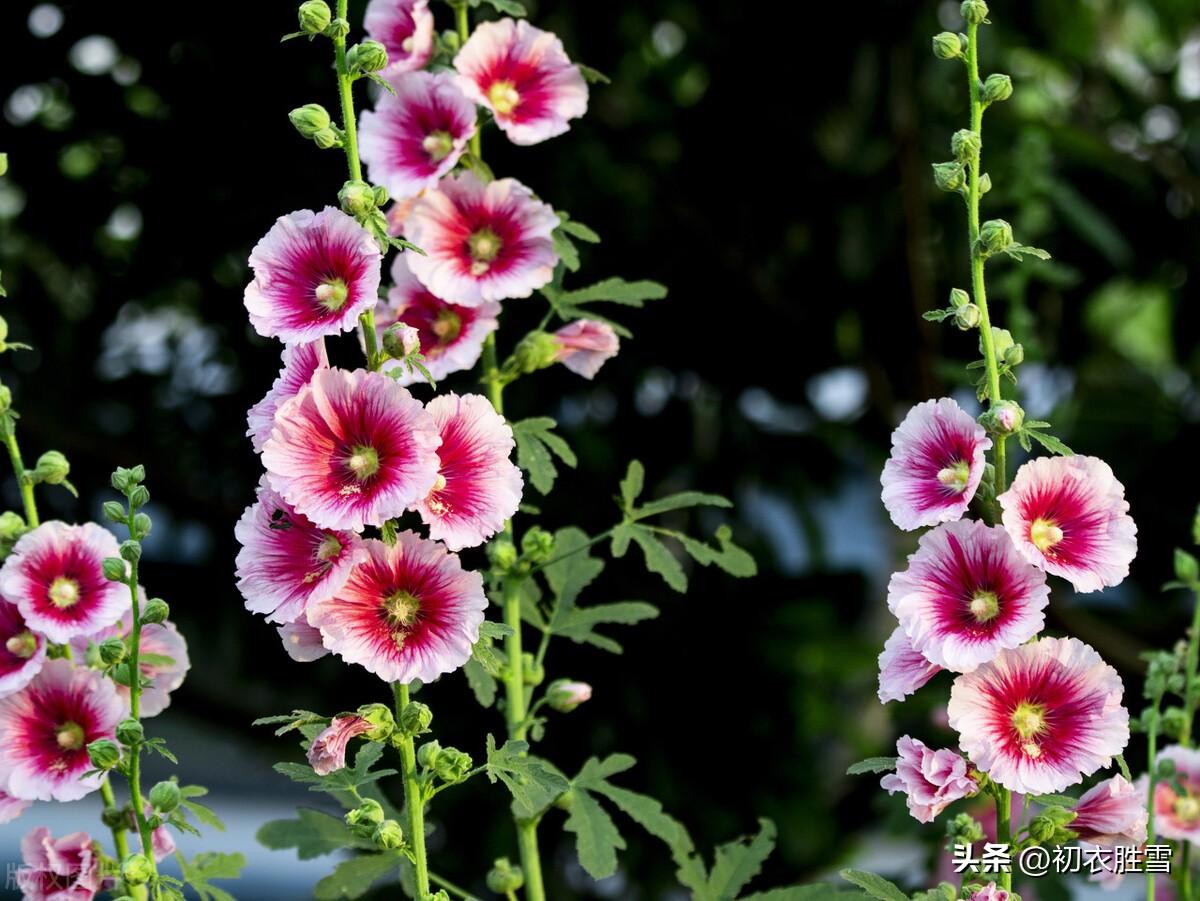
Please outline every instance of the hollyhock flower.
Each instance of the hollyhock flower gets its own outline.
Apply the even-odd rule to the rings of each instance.
[[[1124,498],[1124,488],[1107,464],[1096,457],[1080,456],[1041,457],[1027,462],[1018,471],[1008,491],[1000,496],[1003,523],[1020,553],[1033,564],[1072,583],[1078,592],[1090,592],[1118,584],[1128,575],[1129,566],[1136,553],[1136,524],[1128,514],[1129,504]]]
[[[1128,712],[1122,705],[1123,686],[1119,675],[1089,646],[1073,638],[1046,638],[1002,652],[992,661],[954,680],[948,707],[950,726],[960,733],[960,745],[974,764],[1000,785],[1023,794],[1057,793],[1078,782],[1081,778],[1111,764],[1111,758],[1123,750],[1129,739]]]
[[[303,615],[295,621],[285,624],[277,629],[286,652],[294,661],[305,663],[314,661],[330,653],[324,646],[320,631],[309,624],[307,616]]]
[[[573,372],[591,380],[607,360],[616,355],[619,349],[619,339],[612,327],[607,323],[588,319],[576,319],[551,334],[558,347],[555,358]]]
[[[1002,649],[1016,647],[1042,631],[1049,592],[1044,573],[1027,563],[1017,552],[1004,529],[969,520],[944,524],[920,537],[919,550],[909,557],[908,569],[892,576],[888,588],[888,607],[899,619],[914,648],[932,663],[957,672],[967,672],[993,658]]]
[[[375,110],[364,112],[360,120],[359,147],[362,161],[368,168],[371,182],[384,186],[394,198],[407,198],[437,187],[438,181],[454,168],[476,130],[476,108],[459,90],[452,73],[413,72],[390,80],[395,94],[383,94]]]
[[[899,791],[906,795],[906,803],[912,816],[922,823],[931,822],[952,802],[977,793],[979,789],[978,782],[969,774],[966,760],[956,752],[946,749],[934,751],[920,741],[904,735],[897,742],[898,758],[896,772],[884,775],[880,785],[891,794]]]
[[[914,649],[903,627],[898,626],[886,641],[883,652],[879,656],[879,682],[878,695],[880,702],[885,704],[890,701],[901,701],[928,682],[942,667],[929,661],[924,655]]]
[[[1141,845],[1147,841],[1148,812],[1146,808],[1146,791],[1140,791],[1120,774],[1099,783],[1083,795],[1073,809],[1075,818],[1067,827],[1077,833],[1082,841],[1105,846],[1128,845]]]
[[[16,798],[0,790],[0,824],[11,822],[16,819],[31,805],[31,801]]]
[[[1155,833],[1166,838],[1200,843],[1200,750],[1174,745],[1161,750],[1157,759],[1173,761],[1175,768],[1175,779],[1183,790],[1182,794],[1176,792],[1169,783],[1157,781],[1153,799],[1155,814]],[[1135,785],[1137,798],[1147,798],[1149,794],[1149,777],[1143,774]]]
[[[110,581],[103,574],[102,565],[105,558],[119,556],[118,542],[111,533],[95,524],[73,525],[53,521],[42,524],[19,539],[0,571],[0,594],[16,604],[29,629],[41,633],[52,642],[65,642],[76,636],[90,634],[118,619],[130,605],[129,588],[123,584]]]
[[[425,255],[413,254],[408,264],[412,272],[433,294],[463,306],[477,307],[486,302],[527,296],[550,281],[558,259],[550,236],[560,220],[548,205],[536,199],[530,190],[512,178],[497,179],[485,185],[473,173],[465,172],[444,178],[437,190],[427,192],[415,203],[405,223],[406,237],[425,251]]]
[[[980,890],[973,892],[969,901],[1010,901],[1011,893],[999,887],[997,883],[993,882],[986,882]]]
[[[370,557],[355,569],[345,587],[335,596],[312,605],[308,620],[322,632],[326,646],[347,661],[360,664],[386,681],[408,683],[416,679],[427,683],[463,665],[469,659],[487,604],[479,572],[464,571],[458,557],[448,552],[443,545],[421,538],[411,531],[401,531],[393,547],[376,540],[364,541]]]
[[[35,679],[19,693],[0,699],[0,734],[6,739],[0,745],[0,784],[9,795],[24,800],[76,801],[99,787],[103,774],[80,777],[92,768],[86,749],[87,744],[99,738],[114,738],[117,723],[127,714],[127,706],[117,693],[114,684],[100,673],[83,667],[75,668],[65,659],[49,660]]]
[[[331,206],[318,213],[302,210],[281,217],[252,250],[249,260],[255,277],[245,290],[244,302],[255,330],[264,337],[275,337],[287,343],[308,342],[355,328],[358,315],[376,303],[381,273],[381,252],[374,238],[350,216]]]
[[[16,870],[16,883],[23,893],[24,901],[90,901],[102,887],[101,865],[92,838],[85,832],[75,832],[55,840],[47,827],[39,826],[30,831],[22,840],[20,846],[24,865]]]
[[[279,409],[271,438],[265,443],[262,458],[270,485],[294,510],[322,529],[359,531],[366,525],[380,526],[388,519],[398,516],[430,492],[437,477],[439,436],[435,422],[409,391],[381,373],[332,369],[317,372],[309,384]]]
[[[42,668],[46,655],[46,639],[30,630],[16,605],[0,597],[0,654],[0,698],[19,690],[29,683]]]
[[[271,432],[278,407],[296,394],[306,385],[317,370],[329,368],[327,353],[323,339],[310,342],[285,346],[282,355],[283,368],[265,397],[249,409],[247,417],[249,426],[247,434],[251,439],[255,451],[260,453]]]
[[[311,743],[307,753],[308,762],[317,775],[325,775],[344,768],[347,748],[351,739],[370,731],[374,728],[369,721],[359,715],[348,715],[333,718],[330,725],[315,737]]]
[[[383,332],[396,322],[403,322],[416,330],[424,365],[435,380],[440,381],[450,374],[472,368],[480,357],[485,338],[497,328],[500,303],[488,300],[476,306],[466,306],[442,300],[423,286],[411,272],[408,265],[409,254],[398,254],[391,269],[394,286],[376,308],[376,323],[381,341]],[[417,372],[410,373],[401,361],[389,360],[383,364],[383,371],[397,370],[396,381],[403,386],[421,381],[423,377]]]
[[[504,528],[505,521],[515,514],[521,501],[523,482],[520,471],[510,458],[515,444],[511,428],[484,396],[448,393],[435,398],[425,407],[436,422],[442,441],[438,451],[440,466],[438,479],[433,490],[416,505],[422,519],[429,527],[429,538],[441,541],[452,551],[479,545]]]
[[[428,7],[428,0],[371,0],[365,13],[364,28],[369,36],[383,45],[388,53],[388,66],[379,73],[386,78],[423,68],[432,55],[434,44],[434,18]]]
[[[588,104],[588,86],[578,67],[571,63],[559,38],[526,22],[506,18],[480,24],[455,57],[453,64],[458,73],[461,89],[469,98],[492,112],[498,125],[514,144],[531,145],[566,132],[569,128],[569,120],[584,115]]]
[[[260,482],[256,502],[246,510],[235,526],[235,537],[242,546],[236,557],[237,584],[249,611],[266,615],[269,621],[289,623],[302,616],[310,602],[335,592],[344,584],[352,568],[363,556],[358,536],[352,531],[319,528],[303,515],[296,512],[270,485],[265,475]]]

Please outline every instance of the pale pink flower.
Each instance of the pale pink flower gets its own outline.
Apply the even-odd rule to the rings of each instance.
[[[39,826],[30,831],[20,842],[23,866],[16,870],[16,883],[23,893],[24,901],[90,901],[100,890],[103,882],[99,856],[88,833],[76,832],[55,840],[47,827]]]
[[[1123,750],[1129,739],[1128,711],[1122,706],[1123,685],[1118,674],[1089,646],[1073,638],[1046,638],[1001,652],[993,660],[969,673],[958,676],[952,687],[948,709],[950,726],[960,733],[960,745],[974,764],[1001,786],[1026,794],[1059,793],[1097,770],[1111,765],[1111,758]]]
[[[1082,841],[1105,846],[1128,845],[1141,845],[1147,841],[1148,814],[1145,791],[1140,791],[1121,775],[1116,775],[1099,783],[1084,794],[1073,808],[1077,817],[1066,826],[1077,834]]]
[[[104,558],[119,557],[118,543],[111,533],[95,524],[69,525],[56,520],[42,524],[19,539],[0,571],[0,594],[16,604],[28,628],[44,635],[51,641],[61,643],[77,636],[90,634],[118,619],[131,605],[129,587],[104,577],[102,566]]]
[[[492,112],[498,125],[513,143],[520,145],[534,144],[567,132],[570,120],[582,116],[588,107],[588,85],[578,67],[571,63],[559,38],[526,22],[505,18],[498,21],[479,24],[455,57],[453,64],[459,75],[459,84],[466,95]]]
[[[895,524],[901,529],[910,530],[960,518],[967,509],[981,480],[985,466],[985,451],[993,445],[983,428],[951,398],[926,401],[913,407],[892,435],[892,450],[881,475],[883,502]]]
[[[28,684],[42,668],[46,657],[46,641],[44,637],[30,630],[16,605],[0,597],[0,697],[13,693]]]
[[[308,342],[355,328],[359,314],[373,306],[377,299],[381,275],[381,251],[373,236],[350,216],[331,206],[317,213],[304,209],[281,217],[253,249],[249,259],[255,277],[245,290],[244,302],[255,330],[264,337],[275,337],[287,343]]]
[[[1159,751],[1157,759],[1173,761],[1175,768],[1175,778],[1184,792],[1178,793],[1167,782],[1160,780],[1156,782],[1153,800],[1155,812],[1155,833],[1161,837],[1200,844],[1200,750],[1173,745]],[[1143,774],[1135,785],[1137,798],[1146,799],[1149,795],[1149,777]]]
[[[884,650],[879,656],[879,682],[878,695],[880,702],[885,704],[890,701],[902,701],[925,684],[944,668],[931,662],[922,654],[914,649],[903,627],[897,626],[885,643]]]
[[[935,751],[909,736],[903,736],[897,742],[898,759],[895,773],[889,773],[882,778],[880,786],[890,793],[901,792],[905,794],[907,807],[914,818],[923,823],[931,822],[952,802],[979,792],[979,785],[970,773],[966,760],[953,750],[944,749]]]
[[[360,531],[364,525],[378,526],[402,513],[429,493],[437,479],[438,459],[436,450],[440,442],[435,422],[409,391],[382,373],[331,369],[317,372],[307,386],[279,409],[271,438],[265,443],[262,458],[270,485],[297,512],[322,529]]]
[[[388,52],[388,66],[380,73],[386,78],[423,68],[432,56],[434,45],[434,17],[428,6],[428,0],[371,0],[367,7],[364,20],[364,28],[369,36],[383,45]]]
[[[383,93],[375,110],[363,112],[360,122],[360,155],[369,172],[371,182],[383,185],[393,198],[408,198],[437,187],[438,181],[452,170],[464,152],[477,126],[475,105],[463,95],[451,73],[410,72],[389,80],[395,94]]]
[[[1128,515],[1129,505],[1124,496],[1124,488],[1104,461],[1091,456],[1043,457],[1026,462],[1018,471],[1009,489],[998,498],[1003,510],[1003,523],[1021,554],[1034,565],[1069,581],[1078,592],[1090,592],[1119,584],[1127,575],[1137,549],[1135,521]]]
[[[376,307],[375,319],[381,341],[383,331],[396,322],[402,322],[416,329],[423,362],[433,379],[438,381],[455,372],[471,369],[481,356],[484,339],[497,329],[500,304],[492,300],[475,306],[467,306],[446,301],[433,294],[411,273],[408,265],[409,253],[396,255],[392,268],[393,287],[388,291],[387,298]],[[382,369],[393,375],[398,383],[407,385],[424,380],[419,371],[410,373],[404,363],[388,359]]]
[[[888,607],[898,618],[914,649],[942,668],[965,673],[993,658],[1001,649],[1017,647],[1040,632],[1044,625],[1044,610],[1050,597],[1045,574],[1020,557],[1004,529],[967,519],[942,525],[922,535],[917,552],[908,558],[908,569],[893,575],[888,586]]]
[[[463,306],[477,307],[488,301],[525,297],[550,282],[558,259],[550,236],[560,220],[548,205],[535,198],[531,191],[512,178],[497,179],[485,185],[470,171],[444,178],[437,190],[429,191],[416,201],[405,223],[406,238],[424,250],[425,255],[413,254],[407,263],[413,274],[435,295]]]
[[[0,824],[11,822],[19,817],[33,803],[30,801],[16,798],[0,790]]]
[[[285,651],[292,660],[303,663],[312,662],[329,654],[329,650],[324,645],[320,631],[309,624],[306,613],[295,621],[285,624],[277,629],[283,644]]]
[[[572,321],[551,334],[559,347],[554,358],[573,372],[587,379],[592,379],[606,361],[616,355],[619,349],[619,338],[609,324],[596,320],[578,319]]]
[[[330,368],[323,338],[310,342],[285,346],[282,352],[283,367],[266,396],[249,410],[247,417],[249,426],[247,434],[251,439],[255,451],[259,453],[270,436],[278,407],[296,394],[306,385],[317,370]]]
[[[336,592],[346,581],[352,568],[363,556],[360,539],[354,531],[318,528],[305,516],[296,512],[270,485],[265,475],[259,483],[257,501],[246,510],[235,526],[235,536],[241,546],[236,558],[237,584],[249,611],[265,615],[270,622],[289,623],[302,616],[310,602]]]
[[[23,690],[0,700],[0,734],[4,739],[0,744],[0,787],[10,795],[23,800],[73,801],[83,797],[99,787],[102,773],[80,778],[92,768],[86,748],[87,744],[99,738],[114,738],[117,724],[128,712],[128,706],[117,693],[112,681],[96,671],[81,667],[76,669],[65,659],[49,660],[35,679]]]
[[[443,545],[421,538],[411,531],[401,531],[392,547],[372,538],[365,542],[370,558],[355,569],[346,585],[336,596],[313,604],[309,612],[309,622],[321,630],[325,646],[348,662],[359,664],[386,681],[408,683],[416,679],[426,683],[460,667],[469,659],[487,604],[480,573],[464,570],[458,557],[448,552]]]
[[[566,713],[574,710],[592,698],[593,688],[589,683],[564,679],[557,679],[549,685],[546,691],[546,697],[548,704],[553,710]]]
[[[973,893],[968,901],[1009,901],[1011,893],[1003,889],[996,882],[987,882],[983,887]]]
[[[347,747],[352,739],[370,731],[374,727],[364,718],[357,715],[347,715],[333,718],[332,723],[312,740],[307,753],[308,762],[317,775],[327,775],[345,767]]]
[[[505,521],[516,513],[522,496],[523,481],[520,471],[510,458],[515,445],[511,428],[483,395],[447,393],[431,400],[426,408],[435,421],[442,439],[438,452],[440,463],[439,476],[434,489],[416,505],[422,519],[429,527],[429,538],[441,541],[452,551],[479,545],[504,528]]]

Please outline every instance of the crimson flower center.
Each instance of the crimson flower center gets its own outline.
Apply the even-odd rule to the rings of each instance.
[[[73,606],[80,601],[80,587],[77,581],[65,576],[61,576],[54,579],[48,590],[48,597],[56,608],[65,609]]]
[[[944,486],[957,494],[964,492],[967,488],[970,476],[969,464],[965,461],[959,460],[940,470],[937,474],[938,481]]]
[[[26,630],[7,639],[5,646],[7,651],[15,656],[25,659],[30,659],[37,650],[37,640],[30,631]]]
[[[1048,551],[1063,540],[1064,536],[1063,530],[1052,519],[1042,518],[1036,518],[1030,526],[1029,533],[1030,541],[1043,553]]]
[[[345,304],[348,298],[348,289],[346,283],[341,278],[331,277],[320,283],[315,290],[315,296],[318,303],[330,311],[335,312],[341,309]]]
[[[422,146],[433,162],[439,162],[447,157],[453,149],[453,139],[449,132],[442,130],[436,130],[431,132],[423,139]]]
[[[78,750],[84,746],[85,734],[83,728],[76,723],[69,721],[58,726],[56,733],[56,740],[59,747],[65,751],[71,751]]]
[[[487,96],[495,112],[504,115],[510,115],[520,102],[521,98],[514,83],[508,80],[496,80],[488,89]]]

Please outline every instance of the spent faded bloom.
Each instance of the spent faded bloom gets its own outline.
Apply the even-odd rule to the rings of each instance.
[[[1079,834],[1079,840],[1105,846],[1140,845],[1147,841],[1148,814],[1145,789],[1139,790],[1121,775],[1116,775],[1099,783],[1083,795],[1072,809],[1076,816],[1066,827]]]
[[[1174,745],[1161,750],[1158,755],[1157,761],[1170,760],[1174,765],[1174,780],[1183,791],[1179,793],[1168,781],[1157,780],[1153,799],[1156,834],[1171,839],[1200,843],[1200,750]],[[1149,787],[1149,777],[1143,774],[1135,785],[1138,799],[1148,799]]]
[[[428,0],[371,0],[365,12],[364,29],[370,37],[384,46],[388,57],[388,65],[380,74],[387,78],[424,67],[432,55],[434,46],[434,17],[428,6]]]
[[[0,787],[11,796],[24,800],[72,801],[83,797],[99,787],[104,774],[82,775],[93,769],[86,748],[89,743],[101,738],[114,738],[117,724],[127,713],[127,705],[117,692],[113,682],[97,671],[74,667],[65,658],[47,662],[36,678],[23,690],[0,700],[0,734],[6,739],[0,745]]]
[[[425,251],[424,255],[413,254],[408,266],[420,282],[437,296],[463,306],[477,307],[488,301],[525,297],[550,282],[558,259],[550,236],[560,221],[551,208],[513,178],[497,179],[485,185],[470,171],[444,178],[437,189],[422,195],[413,206],[405,222],[406,237]]]
[[[960,733],[960,745],[974,764],[997,783],[1021,794],[1059,793],[1097,770],[1111,765],[1112,757],[1122,752],[1129,739],[1128,711],[1122,706],[1123,686],[1119,675],[1089,646],[1073,638],[1043,638],[1015,649],[1001,651],[994,660],[954,680],[948,708],[950,726]]]
[[[330,725],[313,739],[307,753],[308,762],[317,775],[326,775],[345,767],[347,747],[352,739],[371,731],[374,727],[369,721],[359,715],[347,715],[333,718]]]
[[[370,557],[356,567],[347,583],[337,595],[311,605],[308,621],[322,632],[325,646],[348,662],[359,664],[386,681],[408,683],[416,679],[427,683],[462,666],[469,659],[487,604],[480,573],[464,570],[458,557],[448,552],[442,544],[421,538],[411,531],[401,531],[392,547],[372,538],[364,542]]]
[[[890,793],[901,792],[905,794],[907,807],[914,818],[923,823],[932,822],[951,802],[976,794],[980,786],[970,773],[967,761],[957,752],[947,749],[934,751],[918,740],[904,735],[897,742],[898,755],[896,772],[884,775],[880,786]]]
[[[363,556],[360,539],[353,531],[319,528],[285,501],[270,485],[265,475],[259,484],[257,501],[244,512],[235,527],[235,536],[241,546],[236,559],[237,585],[250,612],[264,614],[271,622],[288,623],[302,617],[310,602],[336,592],[346,581],[352,568]]]
[[[30,630],[16,605],[0,597],[0,686],[0,697],[11,694],[27,685],[41,669],[46,657],[46,641],[44,637]]]
[[[271,488],[297,512],[322,529],[359,531],[366,525],[380,526],[429,494],[437,479],[439,434],[435,423],[419,401],[387,375],[361,370],[330,369],[317,372],[307,386],[279,409],[271,438],[265,444],[262,457]]]
[[[75,832],[55,840],[47,827],[38,826],[25,835],[20,844],[23,865],[16,870],[16,886],[21,889],[24,901],[90,901],[102,887],[101,860],[95,849],[93,839],[85,832]]]
[[[452,373],[472,368],[481,356],[484,339],[497,329],[500,304],[495,301],[488,301],[476,306],[467,306],[443,300],[428,290],[411,272],[408,265],[409,254],[397,254],[391,270],[394,285],[376,308],[376,323],[381,341],[383,332],[394,323],[401,322],[416,330],[423,362],[433,379],[440,381]],[[409,372],[404,363],[389,359],[383,365],[383,371],[393,374],[399,384],[406,385],[422,381],[424,377],[417,371]]]
[[[117,620],[131,605],[129,587],[105,578],[102,566],[104,559],[119,557],[118,543],[112,534],[96,524],[69,525],[56,520],[42,524],[19,539],[0,571],[0,594],[17,605],[28,629],[44,634],[49,641],[61,643],[78,636],[91,634]]]
[[[330,206],[317,213],[305,209],[281,217],[252,250],[249,261],[255,276],[245,290],[244,302],[255,330],[264,337],[275,337],[287,343],[307,342],[355,328],[358,315],[376,303],[381,276],[381,251],[373,236],[350,216]]]
[[[588,106],[588,86],[578,67],[571,63],[559,38],[524,21],[505,18],[498,21],[479,24],[453,60],[453,64],[459,75],[459,84],[466,95],[492,112],[497,124],[514,144],[531,145],[564,133],[570,128],[569,120],[583,116]]]
[[[879,658],[878,696],[881,703],[903,700],[925,684],[943,668],[927,659],[922,653],[914,649],[903,627],[899,625],[889,637]]]
[[[619,339],[611,325],[597,320],[577,319],[563,326],[551,335],[557,346],[554,358],[573,372],[589,380],[593,378],[606,361],[616,355],[619,349]]]
[[[431,73],[422,71],[403,74],[389,80],[394,92],[382,94],[375,110],[363,112],[359,134],[361,156],[373,183],[383,185],[394,198],[407,198],[437,187],[438,181],[452,170],[464,152],[476,128],[476,107],[463,95],[450,72]]]
[[[926,401],[913,407],[892,435],[892,450],[881,475],[883,502],[895,524],[901,529],[910,530],[960,518],[967,509],[981,480],[985,466],[985,453],[993,444],[983,428],[951,398]]]
[[[248,434],[256,452],[261,452],[263,446],[270,436],[278,407],[296,394],[306,385],[317,370],[330,368],[323,338],[307,343],[287,345],[282,352],[283,367],[266,396],[248,411]]]
[[[504,522],[516,513],[522,496],[523,481],[520,471],[510,458],[515,444],[511,427],[494,409],[488,399],[480,395],[448,393],[435,398],[425,407],[436,423],[442,439],[438,452],[440,465],[437,482],[428,495],[416,505],[422,519],[428,525],[430,538],[444,542],[452,552],[479,545],[504,528]]]
[[[1005,530],[969,519],[941,525],[921,536],[918,551],[909,557],[907,570],[892,575],[888,588],[888,607],[899,619],[913,647],[932,663],[957,672],[967,672],[993,658],[1002,649],[1016,647],[1042,631],[1049,592],[1045,575],[1018,554]]]
[[[1090,592],[1119,584],[1127,575],[1137,549],[1135,521],[1128,515],[1129,505],[1124,496],[1124,488],[1104,461],[1091,456],[1043,457],[1026,462],[1018,471],[1009,489],[998,498],[1003,510],[1003,523],[1020,553],[1034,565],[1069,581],[1078,592]]]
[[[312,662],[329,654],[329,650],[325,648],[320,631],[308,623],[307,614],[302,614],[297,620],[285,624],[277,629],[286,652],[292,660],[303,663]]]

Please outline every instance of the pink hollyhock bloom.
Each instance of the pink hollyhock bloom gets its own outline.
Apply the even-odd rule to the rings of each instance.
[[[1072,583],[1077,592],[1090,592],[1119,584],[1128,574],[1130,564],[1136,554],[1136,524],[1128,514],[1129,504],[1124,498],[1124,488],[1107,464],[1096,457],[1078,456],[1036,458],[1020,467],[1008,491],[999,497],[1004,525],[1020,553],[1033,564]]]
[[[886,641],[883,652],[879,656],[879,682],[878,695],[880,702],[885,704],[890,701],[902,701],[925,684],[944,668],[931,662],[922,654],[914,649],[903,627],[899,625]]]
[[[554,332],[552,336],[558,344],[555,360],[562,363],[571,371],[591,380],[606,361],[616,355],[619,349],[619,339],[612,327],[607,323],[588,319],[576,319]]]
[[[968,672],[991,659],[1002,649],[1016,647],[1042,631],[1049,592],[1044,573],[1029,564],[1017,552],[1004,529],[969,520],[944,524],[920,537],[919,550],[908,558],[908,570],[893,575],[888,586],[888,607],[898,618],[914,649],[931,662],[957,672]]]
[[[17,606],[0,597],[0,654],[0,698],[21,689],[31,681],[42,668],[46,655],[46,641],[44,637],[31,631],[27,626]]]
[[[969,901],[1009,901],[1011,896],[1009,892],[999,887],[998,883],[992,882],[988,882],[980,889],[972,894]]]
[[[1147,841],[1148,814],[1145,791],[1140,791],[1120,774],[1099,783],[1083,795],[1073,809],[1077,817],[1067,826],[1083,841],[1104,846],[1129,845],[1141,845]]]
[[[0,824],[11,822],[16,819],[31,805],[31,801],[16,798],[0,790]]]
[[[489,300],[476,306],[466,306],[442,300],[423,286],[411,272],[408,265],[409,254],[398,254],[391,268],[394,286],[376,308],[376,323],[381,341],[383,331],[396,322],[402,322],[416,329],[419,347],[430,375],[439,382],[451,373],[471,369],[480,357],[485,338],[497,328],[501,304]],[[397,370],[396,381],[404,386],[424,379],[418,372],[410,373],[401,361],[389,360],[383,364],[383,371]]]
[[[913,407],[892,436],[892,450],[881,475],[883,502],[895,524],[902,529],[909,530],[959,519],[968,508],[984,472],[985,451],[993,445],[983,428],[951,398],[926,401]]]
[[[371,0],[367,7],[364,20],[364,28],[369,36],[383,45],[388,53],[388,66],[380,73],[386,78],[423,68],[432,56],[434,44],[434,18],[428,7],[428,0]]]
[[[264,447],[262,457],[270,487],[297,512],[322,529],[359,531],[366,525],[378,526],[402,513],[429,493],[437,479],[438,459],[436,450],[440,442],[435,421],[409,391],[382,373],[331,369],[317,372],[309,384],[279,409],[272,435]]]
[[[1171,839],[1200,843],[1200,750],[1174,745],[1161,750],[1158,755],[1159,760],[1171,760],[1175,766],[1175,777],[1184,793],[1178,793],[1168,784],[1162,781],[1156,783],[1153,801],[1155,812],[1155,830],[1157,835]],[[1149,792],[1149,779],[1147,775],[1142,775],[1136,785],[1137,798],[1147,799]]]
[[[73,525],[51,520],[20,537],[0,571],[0,593],[16,604],[28,628],[44,635],[52,642],[64,643],[77,636],[91,634],[118,619],[131,604],[128,586],[107,580],[101,567],[105,558],[119,556],[118,542],[111,533],[95,524]]]
[[[483,395],[449,393],[432,399],[426,408],[437,424],[442,440],[438,453],[440,463],[439,476],[433,490],[416,505],[422,519],[429,527],[429,537],[444,542],[452,552],[479,545],[504,528],[504,522],[516,513],[522,496],[523,481],[520,471],[510,458],[515,444],[511,428]]]
[[[244,302],[255,330],[264,337],[275,337],[287,343],[308,342],[355,328],[358,315],[376,303],[381,273],[381,250],[373,237],[350,216],[331,206],[317,213],[304,209],[281,217],[252,250],[249,260],[255,277],[245,290]]]
[[[282,355],[283,368],[265,397],[249,409],[247,417],[249,426],[247,434],[251,439],[255,451],[259,453],[270,436],[278,407],[296,394],[306,385],[317,370],[330,368],[324,341],[319,339],[311,342],[285,346]]]
[[[39,826],[30,831],[22,840],[20,846],[24,865],[16,870],[16,884],[22,890],[25,901],[90,901],[102,887],[102,877],[100,863],[92,838],[85,832],[75,832],[55,840],[47,827]]]
[[[320,631],[309,624],[305,614],[295,621],[285,624],[277,629],[286,652],[294,661],[303,663],[312,662],[330,653],[324,646]]]
[[[571,63],[559,38],[526,22],[505,18],[498,21],[479,24],[453,60],[462,91],[472,100],[490,110],[499,126],[514,144],[530,146],[569,130],[569,120],[584,115],[588,104],[588,86],[578,67]]]
[[[1004,787],[1025,794],[1058,793],[1101,768],[1111,766],[1111,758],[1123,750],[1129,739],[1128,711],[1122,706],[1123,685],[1118,674],[1089,646],[1073,638],[1046,638],[1001,652],[992,661],[954,680],[948,707],[950,726],[960,733],[960,746],[980,770]]]
[[[412,72],[389,80],[395,94],[383,94],[375,110],[364,112],[360,120],[359,145],[362,161],[368,168],[371,182],[384,186],[394,198],[408,198],[437,187],[439,180],[454,168],[476,130],[476,108],[459,90],[451,73]]]
[[[408,266],[419,281],[439,298],[451,298],[458,305],[476,307],[486,302],[527,296],[550,281],[558,259],[550,236],[560,221],[548,205],[536,199],[530,190],[512,178],[497,179],[485,185],[473,173],[465,172],[444,178],[437,190],[429,191],[416,201],[405,223],[406,237],[425,251],[425,255],[412,254]]]
[[[373,727],[365,718],[355,715],[334,717],[330,725],[313,739],[307,753],[308,762],[317,775],[325,775],[344,768],[346,764],[345,758],[349,742],[354,738],[370,731]]]
[[[360,664],[386,681],[408,683],[416,679],[427,683],[463,665],[469,659],[487,604],[480,573],[464,570],[458,557],[448,552],[443,545],[421,538],[411,531],[401,531],[393,547],[372,539],[364,542],[369,552],[368,560],[356,567],[345,587],[335,596],[312,605],[308,620],[321,631],[326,646],[348,662]]]
[[[352,531],[319,528],[303,515],[296,512],[270,485],[265,475],[260,482],[256,502],[246,510],[235,526],[235,537],[242,546],[236,557],[237,584],[249,611],[266,615],[269,621],[288,623],[302,617],[310,602],[336,592],[345,582],[353,566],[364,556],[359,537]]]
[[[111,681],[95,670],[74,667],[65,659],[49,660],[35,679],[19,693],[0,699],[0,733],[5,739],[0,745],[0,784],[9,795],[24,800],[76,801],[99,787],[103,774],[80,777],[92,768],[86,749],[87,744],[99,738],[114,738],[117,723],[127,714],[128,708]]]
[[[880,786],[890,793],[903,792],[906,796],[906,804],[913,817],[923,823],[931,822],[952,802],[975,794],[980,790],[976,780],[970,775],[966,760],[956,752],[946,749],[934,751],[920,741],[904,735],[897,742],[898,758],[896,772],[884,775]]]

